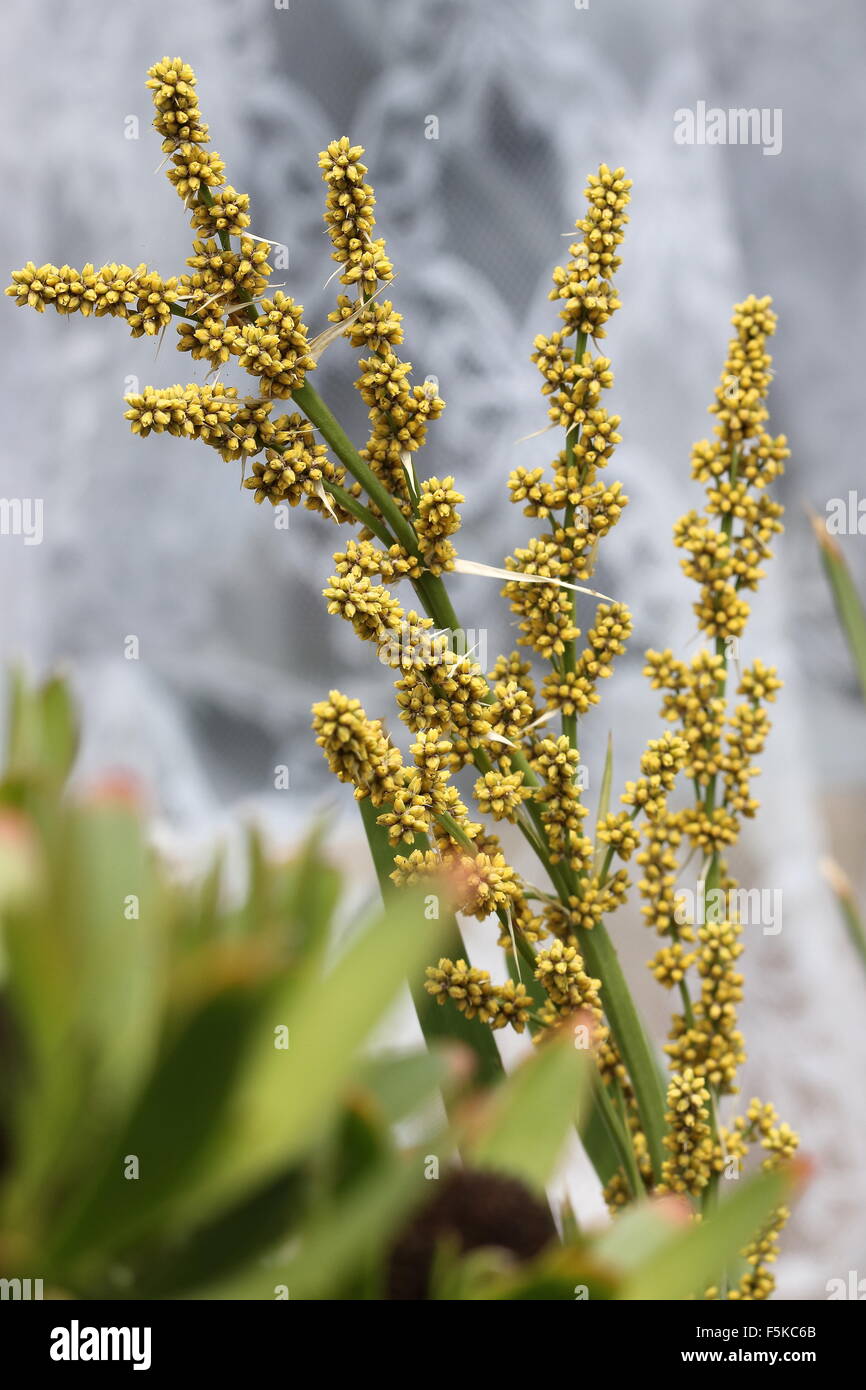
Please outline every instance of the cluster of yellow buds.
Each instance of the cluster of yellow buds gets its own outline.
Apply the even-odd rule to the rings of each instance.
[[[360,160],[365,150],[344,137],[331,143],[319,156],[319,166],[327,186],[325,222],[333,246],[332,257],[342,266],[341,283],[357,288],[357,302],[341,295],[337,309],[329,317],[336,323],[344,323],[353,344],[371,349],[373,356],[360,360],[362,373],[355,385],[369,409],[371,433],[362,455],[408,515],[413,511],[412,477],[407,471],[407,459],[425,444],[427,423],[438,418],[444,408],[435,379],[410,386],[411,363],[403,362],[394,350],[402,341],[401,315],[395,313],[391,301],[374,301],[379,286],[393,279],[393,269],[385,251],[385,240],[371,237],[375,226],[375,195],[366,180],[367,168]]]
[[[447,958],[440,958],[438,965],[427,968],[427,989],[441,1006],[449,999],[458,1010],[470,1019],[477,1017],[496,1030],[510,1025],[517,1032],[523,1032],[529,1017],[531,1002],[524,985],[510,980],[501,985],[491,984],[489,972],[470,967],[462,959],[454,962]]]
[[[300,305],[278,291],[270,298],[262,298],[271,274],[268,243],[249,235],[249,198],[225,183],[223,159],[208,147],[208,126],[202,122],[193,69],[180,58],[165,58],[150,67],[147,84],[155,106],[155,124],[168,159],[167,176],[190,211],[194,238],[186,272],[166,278],[153,268],[113,263],[97,268],[29,264],[14,273],[6,294],[41,313],[50,304],[60,313],[125,319],[133,337],[161,334],[175,317],[178,321],[178,350],[207,363],[213,374],[234,362],[256,380],[259,397],[238,402],[236,389],[217,382],[164,388],[150,387],[127,398],[127,416],[135,433],[166,432],[203,441],[229,460],[270,453],[256,465],[250,484],[257,501],[299,503],[344,522],[348,518],[337,497],[344,475],[341,464],[317,462],[326,446],[314,445],[315,464],[310,466],[311,446],[294,444],[285,466],[276,457],[293,426],[268,419],[271,399],[292,397],[316,365]]]
[[[752,1104],[748,1118],[720,1128],[716,1118],[719,1098],[737,1091],[737,1074],[745,1058],[744,1041],[737,1025],[737,1007],[743,996],[743,977],[736,965],[743,951],[743,926],[731,905],[737,885],[727,868],[726,853],[739,837],[742,819],[755,816],[759,804],[752,794],[752,783],[770,726],[767,709],[781,685],[775,671],[759,661],[739,667],[739,643],[750,611],[743,594],[757,587],[772,535],[781,530],[781,508],[767,489],[780,476],[788,450],[785,437],[768,434],[766,399],[773,373],[766,343],[777,323],[768,299],[749,298],[734,309],[735,331],[711,409],[716,418],[715,439],[694,445],[693,476],[707,488],[704,513],[690,512],[675,525],[674,543],[686,552],[683,570],[700,588],[695,610],[701,630],[711,642],[685,664],[668,651],[647,651],[645,672],[653,688],[663,692],[661,715],[675,725],[685,753],[682,771],[695,793],[693,803],[662,811],[648,822],[637,861],[644,873],[639,885],[644,915],[665,942],[648,964],[659,984],[679,991],[685,1007],[673,1017],[669,1047],[672,1093],[701,1084],[708,1103],[697,1158],[672,1121],[671,1144],[677,1146],[666,1167],[666,1179],[674,1188],[680,1180],[694,1194],[718,1180],[731,1156],[741,1158],[763,1120]],[[745,1254],[752,1268],[728,1298],[766,1298],[774,1284],[768,1269],[787,1211],[781,1207],[768,1228]],[[712,888],[723,905],[696,918],[679,886],[681,856],[702,855],[701,890]],[[792,1131],[782,1125],[784,1156],[789,1158],[797,1143]],[[742,699],[731,707],[731,667],[738,666],[735,694]],[[697,976],[699,996],[691,999],[691,976]],[[682,1172],[682,1153],[688,1153],[688,1173]]]

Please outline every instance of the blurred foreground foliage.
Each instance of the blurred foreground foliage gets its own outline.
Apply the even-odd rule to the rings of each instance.
[[[423,899],[403,891],[335,941],[341,877],[313,839],[289,862],[267,863],[257,837],[250,838],[247,886],[240,900],[229,901],[219,863],[195,885],[179,881],[151,852],[136,797],[119,778],[81,796],[65,789],[78,742],[69,690],[57,679],[36,689],[13,679],[6,759],[0,791],[0,1280],[43,1279],[46,1297],[270,1299],[681,1299],[700,1295],[791,1191],[790,1170],[743,1179],[715,1215],[697,1222],[676,1199],[637,1203],[601,1232],[582,1234],[569,1210],[552,1214],[545,1193],[569,1132],[590,1107],[586,1059],[567,1030],[538,1045],[509,1077],[472,1067],[472,1056],[452,1041],[413,1052],[373,1052],[365,1045],[408,979],[416,985],[447,928],[426,917]]]
[[[863,696],[866,701],[866,607],[858,592],[841,547],[829,534],[825,521],[814,516],[812,520],[824,570],[831,592],[839,625],[844,636]],[[861,908],[857,901],[854,888],[844,872],[835,861],[825,857],[823,864],[825,875],[835,896],[849,936],[865,967],[866,965],[866,926]]]

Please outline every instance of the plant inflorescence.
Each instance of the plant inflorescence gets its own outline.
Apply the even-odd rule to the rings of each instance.
[[[563,432],[550,470],[516,468],[507,480],[510,497],[540,528],[496,570],[458,558],[461,495],[454,477],[422,476],[417,458],[444,407],[435,378],[416,383],[402,355],[403,321],[385,292],[394,272],[375,224],[375,201],[360,147],[343,136],[320,154],[326,224],[342,287],[328,326],[311,338],[300,304],[270,285],[269,243],[252,232],[249,198],[228,185],[198,108],[194,73],[182,60],[165,58],[148,73],[169,176],[190,218],[194,244],[184,272],[167,278],[145,265],[24,266],[6,291],[23,306],[122,319],[135,337],[177,329],[178,349],[209,365],[205,383],[146,388],[127,398],[130,427],[141,436],[164,432],[200,441],[251,470],[244,483],[260,503],[306,507],[355,532],[339,545],[324,593],[329,612],[346,620],[392,672],[397,714],[412,736],[405,754],[380,720],[336,689],[314,706],[314,731],[332,772],[355,789],[382,879],[398,886],[450,879],[460,913],[497,922],[505,975],[497,983],[459,948],[427,969],[426,994],[476,1037],[507,1027],[539,1038],[577,1018],[593,1020],[594,1121],[583,1136],[613,1210],[653,1191],[685,1194],[699,1219],[719,1201],[722,1178],[737,1176],[752,1144],[771,1168],[792,1155],[797,1139],[770,1106],[753,1100],[744,1116],[721,1123],[720,1102],[734,1093],[745,1050],[737,1022],[743,923],[722,907],[695,921],[679,909],[685,866],[724,903],[732,897],[729,852],[758,805],[751,791],[779,680],[760,660],[739,669],[737,649],[782,510],[771,491],[788,454],[785,438],[768,433],[769,339],[776,327],[769,299],[750,297],[734,308],[733,333],[713,405],[715,436],[694,446],[691,474],[705,489],[704,506],[677,521],[673,538],[699,594],[693,608],[705,643],[687,662],[668,650],[646,652],[646,670],[669,728],[651,741],[613,809],[610,754],[595,820],[585,802],[580,749],[584,726],[633,630],[629,608],[590,589],[601,543],[619,522],[628,501],[619,482],[607,480],[622,423],[606,404],[613,381],[610,359],[597,350],[620,303],[616,283],[632,185],[620,168],[590,174],[568,261],[554,271],[552,298],[560,324],[532,344],[551,426]],[[663,1079],[606,927],[630,891],[628,861],[635,863],[643,915],[659,940],[649,970],[676,998]],[[466,645],[444,579],[453,569],[499,575],[518,628],[517,647],[484,671]],[[369,438],[358,450],[308,380],[322,351],[341,336],[361,353],[356,387],[369,413]],[[749,1244],[738,1281],[711,1287],[708,1297],[763,1298],[772,1290],[771,1264],[786,1209]],[[534,886],[509,863],[494,825],[515,825],[537,855],[543,883]],[[232,362],[252,379],[248,396],[218,378]],[[591,620],[581,619],[578,594],[599,599]]]

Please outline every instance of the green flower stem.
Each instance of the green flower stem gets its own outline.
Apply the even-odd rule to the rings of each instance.
[[[728,661],[725,640],[718,636],[715,641],[715,654],[724,662],[716,684],[717,698],[725,700],[728,681]],[[708,894],[720,886],[721,878],[721,857],[718,850],[714,850],[710,856],[705,879],[705,889]],[[713,1174],[702,1196],[701,1207],[705,1214],[713,1211],[718,1199],[718,1174]],[[713,774],[709,779],[702,806],[707,816],[711,816],[716,808],[718,791],[718,774]],[[719,1098],[714,1088],[710,1087],[711,1096],[710,1111],[711,1133],[715,1144],[719,1145],[718,1102]],[[688,985],[684,980],[680,985],[680,992],[686,1024],[694,1027],[694,1013]],[[733,533],[734,515],[729,512],[722,519],[720,532],[728,541]],[[738,449],[733,449],[729,477],[732,483],[736,481],[739,462]],[[696,790],[700,801],[699,786]]]
[[[357,452],[340,424],[322,399],[307,381],[293,392],[292,399],[332,448],[346,468],[359,483],[380,512],[398,541],[409,554],[417,556],[419,552],[418,541],[413,528],[381,481]]]
[[[562,714],[562,731],[568,737],[571,748],[577,748],[577,713]],[[576,669],[576,640],[573,638],[564,643],[563,668],[566,673],[573,674]],[[579,435],[579,427],[576,426],[566,432],[565,449],[567,471],[573,466],[575,448]],[[580,332],[576,335],[575,354],[575,361],[580,362],[586,350],[587,334]],[[565,508],[564,525],[566,532],[573,525],[574,505],[569,501]],[[576,622],[577,600],[577,593],[571,592],[571,610],[572,622]]]
[[[667,1129],[664,1118],[666,1101],[664,1088],[650,1044],[638,1014],[619,961],[616,950],[603,923],[599,922],[592,929],[578,928],[576,933],[580,950],[590,975],[602,980],[602,999],[604,1010],[631,1080],[655,1178],[659,1181],[665,1154],[663,1140]]]
[[[621,1137],[621,1153],[626,1175],[633,1197],[637,1198],[644,1195],[646,1189],[640,1172],[628,1123],[627,1108],[621,1085],[618,1080],[614,1081],[613,1088],[617,1103],[615,1107],[610,1092],[600,1073],[596,1072],[598,1090],[604,1093],[601,1102],[603,1116],[607,1105],[613,1117],[618,1120]]]
[[[715,654],[722,659],[723,665],[717,683],[717,697],[725,700],[728,681],[728,661],[725,640],[717,636],[715,643]],[[713,893],[721,884],[721,857],[718,850],[714,850],[710,858],[705,884],[706,894]],[[718,1200],[718,1174],[713,1173],[703,1195],[701,1203],[703,1213],[708,1214],[713,1210]],[[719,1146],[718,1102],[719,1098],[715,1089],[710,1085],[710,1124],[714,1145]],[[704,806],[705,814],[711,815],[716,807],[718,774],[713,774],[709,781]],[[723,517],[720,529],[722,535],[729,540],[733,531],[734,515],[730,512]],[[732,484],[736,481],[739,463],[739,452],[735,447],[732,451],[729,477]],[[693,1023],[693,1015],[687,987],[683,985],[680,989],[684,999],[686,1022]]]
[[[694,1028],[695,1023],[692,1002],[688,986],[685,980],[679,981],[679,991],[685,1018],[689,1028]]]
[[[620,1147],[613,1136],[609,1120],[602,1113],[603,1099],[595,1100],[595,1086],[591,1092],[592,1104],[578,1126],[578,1136],[602,1186],[606,1187],[618,1172],[628,1173],[625,1156],[621,1154]]]
[[[536,966],[536,960],[530,944],[520,930],[514,926],[506,909],[497,907],[496,914],[503,926],[516,943],[517,950],[532,967],[534,972]],[[436,812],[436,819],[454,841],[460,844],[471,855],[476,854],[476,847],[456,820],[447,811]]]

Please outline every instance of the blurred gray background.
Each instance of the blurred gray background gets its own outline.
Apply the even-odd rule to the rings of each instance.
[[[789,525],[755,609],[742,657],[777,663],[786,681],[758,790],[764,810],[747,834],[739,867],[745,883],[783,889],[786,916],[779,936],[748,935],[745,1094],[770,1098],[799,1130],[817,1171],[787,1236],[779,1280],[783,1297],[824,1298],[827,1279],[866,1269],[866,1087],[866,984],[817,869],[830,849],[864,891],[865,716],[817,561],[805,512],[860,486],[866,294],[864,176],[866,12],[851,0],[729,0],[725,3],[626,0],[378,0],[185,0],[8,2],[1,15],[5,214],[0,225],[1,264],[126,261],[177,274],[189,252],[186,214],[163,174],[144,80],[148,65],[179,53],[196,68],[203,111],[232,183],[253,195],[253,230],[289,247],[288,288],[318,333],[337,292],[323,222],[317,151],[342,132],[365,146],[416,376],[437,375],[448,407],[419,462],[421,472],[454,473],[467,498],[461,553],[494,565],[535,526],[506,500],[507,470],[547,463],[559,441],[539,432],[547,418],[529,353],[533,336],[556,325],[546,290],[581,205],[585,174],[601,161],[626,165],[635,185],[620,285],[623,306],[607,338],[624,441],[614,460],[632,503],[601,555],[598,586],[631,604],[637,624],[631,655],[584,726],[583,757],[595,777],[608,728],[616,729],[617,779],[631,776],[643,741],[657,734],[656,699],[639,674],[645,646],[695,650],[692,597],[669,539],[675,517],[698,500],[689,478],[689,446],[712,429],[706,408],[723,361],[731,304],[750,292],[773,294],[779,317],[771,427],[789,434],[793,455],[782,489]],[[4,306],[2,496],[44,498],[44,543],[0,537],[0,659],[68,670],[84,709],[82,780],[124,766],[146,786],[158,840],[189,864],[253,816],[281,849],[300,836],[314,806],[336,810],[345,831],[341,854],[363,880],[368,873],[349,794],[330,781],[309,733],[309,705],[335,685],[361,697],[372,714],[392,716],[388,680],[320,598],[337,534],[331,524],[298,509],[283,533],[214,452],[164,436],[134,440],[123,417],[125,390],[203,378],[205,365],[126,334],[118,322],[36,315]],[[757,146],[679,146],[673,139],[675,110],[696,105],[782,109],[782,152],[770,157]],[[487,629],[489,658],[514,639],[495,582],[464,578],[454,584],[465,626]],[[352,392],[356,354],[342,342],[326,353],[315,384],[362,439],[364,419]],[[620,915],[615,936],[660,1036],[668,1000],[641,967],[654,947],[634,916]],[[843,540],[847,557],[866,590],[863,538]],[[274,790],[274,765],[290,767],[290,790]],[[124,659],[126,636],[139,638],[139,660]]]

